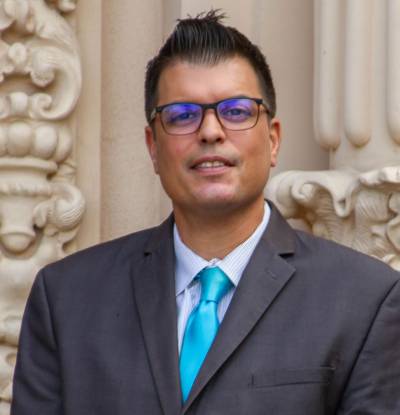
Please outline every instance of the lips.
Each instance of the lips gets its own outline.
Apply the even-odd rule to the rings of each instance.
[[[232,161],[226,158],[218,156],[214,156],[210,157],[203,157],[195,160],[191,165],[191,169],[214,169],[226,167],[231,167],[235,164]]]
[[[195,166],[195,168],[211,168],[222,167],[226,165],[226,164],[220,161],[205,161],[207,162],[203,162]]]

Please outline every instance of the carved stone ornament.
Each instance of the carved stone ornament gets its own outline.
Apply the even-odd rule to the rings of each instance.
[[[400,271],[400,73],[399,69],[400,59],[400,0],[348,0],[344,1],[314,0],[315,21],[314,78],[314,115],[315,137],[318,144],[329,152],[329,171],[290,171],[274,177],[269,184],[268,196],[275,201],[286,217],[303,219],[315,235],[326,237],[383,260],[394,268]]]
[[[400,166],[390,166],[364,173],[348,170],[323,171],[319,172],[305,172],[293,171],[282,174],[272,180],[269,192],[285,217],[302,219],[315,235],[336,241],[383,260],[395,269],[400,270],[400,195],[398,191],[400,183]]]
[[[75,129],[73,113],[81,90],[81,71],[77,40],[72,27],[65,18],[63,14],[74,11],[76,0],[0,0],[0,415],[9,414],[12,386],[12,378],[18,343],[18,336],[24,306],[34,278],[39,269],[48,263],[63,257],[72,249],[71,242],[75,236],[84,212],[85,203],[82,194],[74,185],[75,167],[72,157]]]

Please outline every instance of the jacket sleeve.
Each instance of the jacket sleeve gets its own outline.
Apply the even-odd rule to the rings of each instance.
[[[61,392],[61,377],[57,346],[46,290],[44,275],[41,270],[34,283],[26,307],[23,318],[13,385],[13,398],[11,408],[11,415],[30,415],[34,414],[47,415],[63,415]]]
[[[390,291],[382,303],[376,315],[356,361],[344,392],[341,404],[338,410],[337,415],[351,415],[355,414],[372,415],[400,415],[400,285],[398,281]]]

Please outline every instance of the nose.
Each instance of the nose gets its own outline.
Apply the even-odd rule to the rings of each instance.
[[[216,114],[215,109],[209,109],[205,110],[204,117],[202,123],[198,132],[198,138],[204,143],[223,142],[226,138],[226,134]]]

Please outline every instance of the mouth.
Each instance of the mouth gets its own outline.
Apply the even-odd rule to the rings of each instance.
[[[219,170],[235,166],[234,163],[230,160],[226,158],[217,156],[212,157],[203,157],[196,160],[191,164],[190,168],[194,170],[207,171],[212,171]]]

